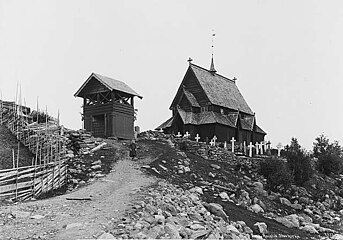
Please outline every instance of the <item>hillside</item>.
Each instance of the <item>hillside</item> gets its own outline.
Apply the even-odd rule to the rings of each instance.
[[[338,186],[339,179],[316,176],[307,189],[293,186],[285,193],[266,191],[266,180],[259,173],[259,163],[264,159],[236,156],[220,147],[210,147],[156,132],[145,132],[140,135],[137,144],[138,159],[132,160],[128,158],[128,141],[105,140],[109,146],[92,155],[76,154],[70,161],[67,194],[47,199],[23,203],[2,205],[0,215],[0,224],[3,230],[1,239],[129,239],[161,238],[186,239],[342,239],[341,221],[343,212],[339,206],[333,204],[341,199]]]
[[[16,139],[7,128],[1,125],[0,126],[0,169],[5,169],[12,168],[13,166],[13,158],[12,149],[14,149],[15,155],[15,161],[17,160],[18,146],[18,142]],[[27,148],[20,144],[19,151],[19,167],[31,165],[33,156],[27,149]]]

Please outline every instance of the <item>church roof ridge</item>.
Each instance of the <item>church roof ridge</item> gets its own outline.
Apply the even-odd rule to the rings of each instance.
[[[236,82],[232,79],[230,79],[222,75],[217,73],[216,71],[214,74],[214,75],[222,78],[225,80],[235,83]],[[201,69],[206,71],[210,73],[211,73],[211,71],[205,68],[195,64],[191,63],[190,66],[194,66]]]

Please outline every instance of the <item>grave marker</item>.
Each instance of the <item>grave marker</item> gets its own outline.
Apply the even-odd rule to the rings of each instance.
[[[282,156],[281,155],[281,151],[282,147],[283,147],[281,143],[278,143],[277,147],[276,145],[278,152],[278,157]]]
[[[189,138],[190,135],[188,131],[186,131],[186,135],[185,133],[184,138]]]
[[[260,142],[259,146],[261,155],[263,155],[263,142]]]
[[[253,145],[251,141],[249,145],[248,144],[249,150],[249,157],[252,157],[252,151]]]
[[[259,153],[259,145],[257,141],[255,144],[256,151],[256,155],[260,154]]]
[[[215,142],[214,139],[211,139],[210,144],[211,146],[215,146]]]
[[[213,138],[214,144],[216,144],[217,137],[215,135]]]
[[[182,136],[180,132],[179,131],[177,135],[175,136],[179,138]]]
[[[235,140],[233,136],[232,139],[230,141],[232,145],[232,151],[234,154],[234,148],[235,144],[234,144],[236,140]]]
[[[195,140],[197,141],[195,142],[199,142],[200,138],[199,134],[196,134]]]
[[[224,145],[224,149],[227,149],[227,142],[225,140]]]
[[[247,148],[245,140],[243,143],[243,147],[244,155],[248,154],[247,153]]]

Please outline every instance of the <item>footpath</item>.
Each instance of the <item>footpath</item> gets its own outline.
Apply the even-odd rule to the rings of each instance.
[[[0,239],[57,239],[61,240],[84,239],[95,239],[102,235],[107,226],[106,225],[120,217],[130,206],[130,202],[132,202],[140,189],[153,183],[154,179],[143,174],[136,163],[128,159],[118,160],[113,167],[111,172],[105,177],[97,180],[97,181],[74,192],[56,197],[38,201],[27,202],[3,206],[0,207]],[[66,200],[68,199],[78,199],[76,200]]]

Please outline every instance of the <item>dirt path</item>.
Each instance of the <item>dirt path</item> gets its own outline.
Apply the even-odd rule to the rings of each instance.
[[[138,163],[126,159],[117,161],[113,168],[114,170],[104,178],[98,180],[94,183],[72,193],[44,200],[17,204],[18,205],[4,206],[0,207],[0,234],[0,239],[57,239],[61,240],[86,239],[93,239],[101,234],[107,225],[111,220],[119,218],[129,206],[130,202],[135,198],[134,194],[141,188],[153,183],[154,179],[143,174],[139,169]],[[66,198],[88,198],[90,197],[92,201],[66,200]]]

